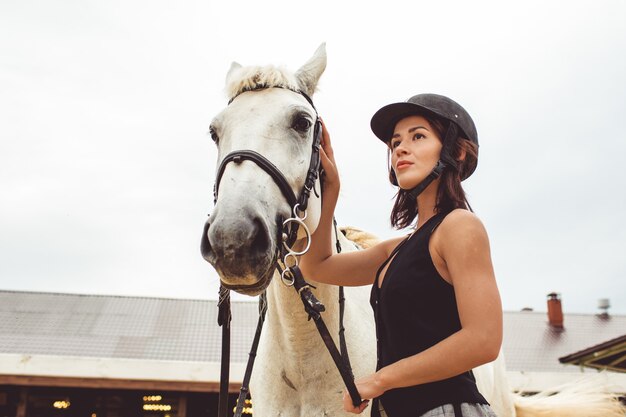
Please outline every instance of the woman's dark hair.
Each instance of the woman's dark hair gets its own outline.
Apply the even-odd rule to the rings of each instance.
[[[460,208],[472,210],[461,184],[462,178],[466,178],[477,166],[478,146],[467,139],[459,136],[450,149],[452,158],[458,161],[457,167],[448,165],[441,175],[435,208],[437,213]],[[418,215],[417,200],[409,197],[409,192],[399,188],[390,218],[391,226],[400,229],[410,226]],[[426,119],[435,131],[441,141],[451,122],[443,118],[429,114],[418,114]],[[389,178],[392,183],[397,185],[393,169],[389,163]],[[464,151],[465,155],[464,160],[459,160]],[[387,157],[390,159],[391,153],[391,148]]]

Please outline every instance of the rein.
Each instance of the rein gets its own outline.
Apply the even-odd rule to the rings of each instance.
[[[297,198],[285,177],[273,163],[257,152],[250,150],[237,150],[226,155],[218,167],[214,189],[214,205],[217,201],[220,181],[228,163],[240,164],[245,159],[253,162],[271,176],[292,209],[293,216],[283,221],[281,237],[282,243],[278,245],[278,255],[277,267],[284,285],[293,287],[298,292],[308,317],[312,319],[338,370],[355,406],[360,406],[362,400],[356,388],[347,350],[343,325],[344,303],[344,287],[339,287],[340,323],[339,335],[340,343],[340,350],[338,350],[321,315],[326,308],[315,296],[311,290],[313,286],[307,283],[302,274],[298,265],[298,257],[305,254],[309,249],[311,241],[311,234],[304,221],[307,215],[308,200],[312,191],[317,195],[314,186],[320,174],[321,119],[317,116],[314,128],[311,157],[308,171],[301,193]],[[219,404],[218,409],[218,417],[228,417],[228,397],[230,350],[230,323],[231,319],[230,294],[227,288],[220,286],[218,306],[218,325],[222,327],[222,347]],[[266,291],[259,297],[259,318],[244,377],[235,409],[234,417],[241,417],[245,401],[249,391],[248,387],[267,308]],[[297,251],[293,249],[300,227],[305,231],[307,241],[304,249]],[[289,89],[303,96],[318,113],[310,97],[302,91]],[[341,252],[338,237],[336,221],[334,222],[337,253]],[[269,88],[286,88],[261,85],[241,92]],[[230,99],[229,104],[237,97]]]

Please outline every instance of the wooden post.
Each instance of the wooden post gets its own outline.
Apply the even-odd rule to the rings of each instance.
[[[178,411],[177,417],[186,417],[187,411],[187,395],[186,393],[182,393],[179,398]]]
[[[18,404],[16,413],[16,417],[26,417],[27,406],[28,394],[28,388],[26,387],[20,387],[19,403]]]

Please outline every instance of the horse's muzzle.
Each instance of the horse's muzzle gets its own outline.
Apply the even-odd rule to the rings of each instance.
[[[273,273],[273,266],[276,260],[276,244],[273,240],[266,223],[261,216],[248,216],[241,213],[228,213],[228,216],[221,216],[215,211],[205,223],[201,240],[201,251],[203,258],[215,268],[225,286],[242,293],[258,292],[256,286],[267,286],[268,282],[259,282],[268,280]]]

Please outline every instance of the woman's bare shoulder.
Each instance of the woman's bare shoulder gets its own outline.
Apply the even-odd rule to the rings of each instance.
[[[393,251],[403,240],[407,239],[407,235],[403,235],[405,236],[400,236],[389,239],[382,242],[385,246],[385,250],[389,256]]]
[[[435,234],[437,246],[470,246],[479,243],[488,243],[488,235],[483,223],[478,216],[469,210],[459,209],[455,209],[446,216],[438,228],[438,233]]]
[[[445,217],[440,226],[442,229],[452,233],[474,228],[483,229],[484,231],[484,225],[478,216],[474,213],[468,210],[462,209],[456,209],[452,211]]]

